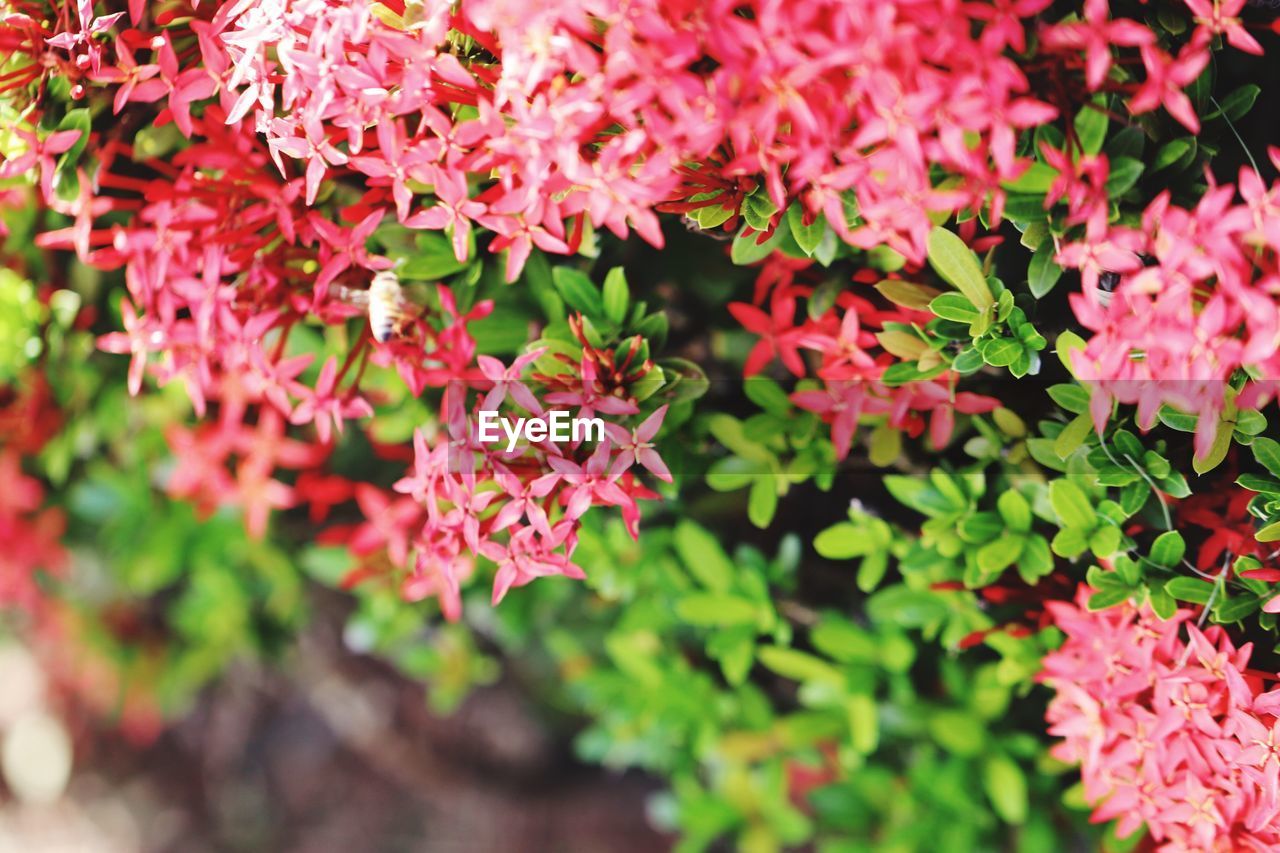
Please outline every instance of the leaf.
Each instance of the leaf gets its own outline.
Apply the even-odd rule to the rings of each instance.
[[[1046,164],[1035,160],[1018,178],[1012,181],[1002,182],[1002,187],[1011,192],[1026,194],[1035,194],[1044,195],[1051,187],[1053,183],[1059,176],[1059,172]]]
[[[1115,553],[1119,548],[1122,534],[1119,528],[1105,524],[1095,529],[1089,538],[1089,546],[1095,556],[1101,559],[1106,559]]]
[[[570,307],[592,319],[603,317],[604,309],[600,293],[585,273],[572,267],[560,265],[552,268],[552,277],[556,288]]]
[[[1010,534],[997,539],[981,547],[976,554],[977,565],[980,570],[990,575],[996,575],[1014,563],[1022,553],[1025,543],[1024,537]]]
[[[766,258],[781,244],[784,230],[781,224],[773,234],[762,242],[758,242],[763,235],[758,232],[747,233],[748,227],[744,225],[732,242],[730,254],[732,263],[739,266],[745,266],[753,264]]]
[[[1131,592],[1129,588],[1121,586],[1113,586],[1099,591],[1091,595],[1087,603],[1087,609],[1094,612],[1115,606],[1129,599]]]
[[[754,624],[756,620],[757,605],[742,597],[729,594],[701,593],[692,593],[677,600],[675,606],[676,615],[682,622],[702,627],[719,627],[743,624]]]
[[[1005,822],[1014,825],[1021,825],[1026,821],[1028,813],[1028,797],[1026,776],[1018,764],[1005,754],[997,752],[987,756],[983,766],[983,782],[985,791],[996,813]]]
[[[1259,436],[1255,438],[1250,447],[1256,461],[1270,472],[1274,476],[1280,479],[1280,443],[1273,439]]]
[[[1004,367],[1012,365],[1023,352],[1023,347],[1018,341],[1008,338],[996,338],[980,341],[979,346],[980,351],[987,364],[998,367]]]
[[[1168,531],[1160,535],[1153,543],[1149,557],[1150,561],[1163,568],[1171,568],[1180,563],[1185,553],[1186,547],[1181,534],[1176,531]]]
[[[1010,489],[1000,495],[997,501],[997,507],[1000,515],[1012,531],[1019,533],[1024,533],[1030,530],[1032,520],[1030,507],[1025,498],[1018,491]]]
[[[1054,443],[1054,451],[1060,459],[1065,459],[1081,446],[1091,433],[1093,428],[1090,416],[1086,413],[1078,416],[1065,427],[1059,434]]]
[[[623,267],[613,267],[606,275],[603,286],[603,307],[604,315],[611,321],[617,325],[622,326],[625,321],[629,304],[629,291]]]
[[[58,171],[68,170],[73,171],[88,143],[91,129],[91,114],[89,108],[78,108],[67,111],[57,126],[57,132],[73,130],[79,131],[80,135],[68,150],[63,153],[59,158],[57,166]]]
[[[755,478],[765,473],[760,465],[736,456],[716,460],[708,469],[706,476],[708,486],[715,491],[722,492],[735,491],[750,485]]]
[[[864,694],[853,694],[846,701],[846,711],[849,725],[851,745],[856,752],[864,755],[869,754],[877,748],[879,735],[877,703],[870,697]]]
[[[774,518],[778,502],[777,488],[772,477],[758,477],[752,485],[749,493],[748,504],[748,518],[753,525],[761,529],[767,528]]]
[[[1162,146],[1158,151],[1152,166],[1153,171],[1158,171],[1168,167],[1179,161],[1192,148],[1194,141],[1189,138],[1176,138]]]
[[[1148,588],[1148,598],[1153,611],[1163,620],[1167,620],[1173,616],[1177,607],[1175,599],[1163,586],[1153,586]]]
[[[687,570],[707,589],[717,592],[727,592],[732,585],[736,570],[724,550],[708,531],[695,523],[685,520],[677,524],[674,535],[675,548]]]
[[[1032,294],[1038,299],[1044,296],[1051,291],[1062,275],[1062,269],[1054,260],[1055,251],[1051,241],[1047,241],[1033,253],[1028,270],[1028,284]]]
[[[878,637],[874,637],[865,629],[840,616],[832,615],[824,615],[817,625],[810,631],[809,638],[816,649],[836,661],[844,663],[870,663],[876,661],[880,652]]]
[[[1058,479],[1050,482],[1050,501],[1060,521],[1067,527],[1089,530],[1097,525],[1096,511],[1086,494],[1072,481],[1065,479]]]
[[[1105,97],[1102,103],[1083,103],[1075,116],[1073,124],[1077,138],[1084,153],[1091,155],[1098,154],[1102,149],[1105,140],[1109,122],[1108,116],[1105,110]]]
[[[1135,158],[1121,157],[1111,163],[1111,170],[1106,182],[1105,189],[1109,196],[1115,197],[1123,194],[1133,187],[1141,176],[1145,168],[1143,163]]]
[[[1280,520],[1269,524],[1260,529],[1256,534],[1257,541],[1262,542],[1267,542],[1280,541]]]
[[[888,569],[888,552],[881,550],[872,553],[862,560],[857,573],[855,582],[858,589],[865,593],[870,593],[877,587],[883,579]]]
[[[1164,588],[1167,593],[1178,600],[1199,604],[1207,604],[1212,594],[1213,584],[1197,578],[1187,577],[1176,577],[1167,582]]]
[[[822,213],[817,214],[812,224],[808,225],[803,225],[804,209],[801,203],[797,201],[792,203],[787,209],[787,219],[791,234],[797,244],[806,255],[812,256],[821,242],[828,228],[825,217]]]
[[[957,507],[952,506],[939,492],[928,483],[916,478],[899,475],[889,475],[884,478],[884,485],[895,499],[906,506],[928,516],[936,516],[956,511]]]
[[[1214,440],[1207,454],[1203,458],[1193,457],[1192,466],[1196,473],[1202,475],[1214,469],[1225,459],[1230,447],[1233,435],[1233,431],[1230,424],[1221,420],[1216,426],[1216,432]]]
[[[890,302],[897,305],[915,310],[929,310],[931,301],[942,294],[936,289],[922,284],[893,279],[887,279],[875,285],[875,289]],[[977,312],[973,310],[975,317]]]
[[[1054,568],[1054,561],[1047,542],[1043,536],[1033,535],[1028,538],[1017,565],[1018,573],[1026,583],[1033,585],[1041,578],[1051,574]]]
[[[1215,604],[1213,616],[1215,621],[1222,623],[1236,622],[1251,614],[1261,606],[1261,600],[1253,595],[1246,594],[1229,598],[1222,598]]]
[[[818,554],[828,559],[841,560],[864,556],[877,548],[866,528],[850,522],[840,522],[818,533],[814,540],[814,547]]]
[[[927,250],[929,263],[941,277],[967,297],[969,301],[981,314],[995,302],[975,253],[954,233],[941,226],[937,226],[930,232],[927,242]]]
[[[1260,87],[1254,84],[1245,84],[1224,97],[1221,102],[1219,110],[1206,118],[1214,118],[1219,113],[1224,116],[1230,121],[1237,121],[1245,115],[1253,106],[1261,91]]]
[[[929,305],[929,310],[937,316],[947,320],[967,324],[972,323],[979,317],[980,313],[969,299],[960,293],[943,293],[932,300]]]
[[[1280,479],[1267,475],[1243,474],[1235,481],[1241,486],[1252,491],[1273,495],[1280,495]]]
[[[777,646],[762,646],[757,653],[760,663],[772,671],[782,676],[798,682],[821,682],[837,684],[844,680],[840,672],[828,663],[813,655],[793,649]]]
[[[1075,376],[1074,370],[1072,366],[1070,354],[1077,350],[1083,351],[1087,346],[1085,341],[1076,333],[1068,330],[1059,334],[1055,343],[1055,350],[1059,359],[1068,372]]]
[[[1078,385],[1067,383],[1054,385],[1049,387],[1048,394],[1059,407],[1073,414],[1080,415],[1088,412],[1089,402],[1090,397],[1088,391]]]
[[[947,615],[948,609],[945,603],[934,593],[921,590],[914,590],[900,585],[886,588],[872,595],[866,602],[866,611],[869,617],[876,622],[894,624],[904,628],[919,628],[942,619]]]

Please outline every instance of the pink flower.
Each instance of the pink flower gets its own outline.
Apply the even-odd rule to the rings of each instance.
[[[1059,649],[1045,657],[1042,678],[1056,693],[1047,713],[1051,733],[1063,739],[1053,751],[1062,760],[1080,763],[1087,798],[1096,803],[1095,821],[1119,817],[1125,833],[1145,824],[1160,849],[1273,849],[1280,841],[1280,732],[1272,712],[1280,690],[1264,692],[1260,678],[1246,671],[1251,647],[1236,649],[1219,626],[1203,632],[1189,624],[1190,612],[1180,610],[1170,621],[1161,621],[1145,606],[1139,608],[1127,603],[1091,614],[1083,605],[1092,591],[1082,587],[1076,606],[1053,602],[1048,609],[1068,639]]]
[[[606,423],[605,431],[619,451],[610,470],[611,477],[615,478],[637,463],[665,482],[672,482],[671,473],[655,449],[651,439],[657,434],[669,406],[663,405],[651,414],[633,431],[629,431],[613,423]]]

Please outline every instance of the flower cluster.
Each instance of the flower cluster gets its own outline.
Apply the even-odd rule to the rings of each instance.
[[[565,253],[580,241],[584,220],[624,236],[631,227],[652,244],[663,241],[653,211],[721,207],[733,222],[743,195],[762,180],[776,209],[799,197],[855,245],[888,244],[921,258],[930,211],[979,207],[1025,167],[1013,152],[1017,131],[1050,119],[1055,110],[1027,95],[1028,79],[1004,51],[1026,47],[1026,21],[1050,5],[1046,0],[1024,0],[995,10],[960,2],[757,3],[581,2],[532,6],[506,2],[353,4],[265,1],[224,5],[200,32],[205,65],[221,73],[220,100],[232,123],[250,115],[283,171],[286,156],[306,172],[305,202],[314,202],[322,179],[357,175],[372,188],[367,203],[393,207],[398,220],[411,228],[450,229],[460,259],[473,223],[494,232],[491,251],[508,250],[508,278],[516,277],[532,246]],[[933,164],[960,179],[943,191],[934,186]],[[416,196],[433,187],[433,203],[418,207]]]
[[[928,313],[899,306],[880,308],[853,292],[840,292],[834,304],[815,318],[809,313],[796,317],[800,299],[813,299],[814,288],[802,280],[809,263],[776,258],[766,262],[757,280],[755,304],[731,303],[728,309],[747,331],[759,337],[747,359],[743,373],[749,379],[777,359],[798,379],[813,373],[822,387],[795,391],[790,397],[799,408],[818,414],[829,427],[838,458],[848,457],[858,424],[868,421],[882,422],[915,438],[927,429],[934,448],[943,448],[951,438],[957,414],[988,413],[1000,405],[994,398],[956,390],[957,375],[950,371],[901,383],[887,382],[886,371],[903,360],[919,360],[923,368],[935,368],[943,362],[928,363],[928,348],[924,339],[904,331],[931,318]],[[815,354],[814,364],[806,363],[805,352]]]
[[[394,566],[408,569],[401,589],[409,601],[436,595],[446,619],[461,617],[461,584],[471,576],[475,555],[484,555],[497,566],[492,598],[496,605],[510,589],[551,574],[582,579],[583,571],[571,561],[582,516],[593,506],[617,506],[632,537],[638,537],[639,500],[659,497],[636,478],[640,467],[668,483],[673,479],[652,443],[669,407],[660,406],[631,429],[615,419],[639,413],[635,399],[603,388],[586,355],[579,367],[586,380],[523,373],[545,353],[538,349],[507,364],[486,355],[479,358],[485,392],[472,397],[466,383],[452,383],[446,390],[441,435],[415,430],[413,469],[387,493],[360,483],[353,492],[366,520],[353,529],[331,528],[324,538],[344,542],[363,563],[350,582],[379,573],[369,559],[384,552]],[[505,439],[485,441],[481,413],[499,413],[512,419],[547,414],[542,401],[577,407],[574,418],[613,417],[601,435],[571,434],[566,442],[553,435],[512,446]]]
[[[1064,246],[1057,256],[1062,263],[1082,269],[1084,289],[1070,298],[1080,324],[1094,333],[1085,350],[1074,354],[1073,365],[1079,379],[1097,383],[1091,407],[1099,429],[1111,413],[1113,401],[1137,405],[1139,426],[1151,428],[1163,403],[1200,416],[1196,438],[1197,455],[1204,456],[1212,444],[1229,398],[1228,380],[1242,367],[1265,379],[1280,376],[1276,342],[1280,332],[1280,306],[1273,285],[1280,248],[1280,183],[1265,184],[1251,168],[1241,169],[1239,189],[1230,185],[1212,187],[1193,209],[1175,206],[1165,191],[1145,209],[1139,228],[1119,225],[1091,228],[1083,240]],[[1246,387],[1239,405],[1264,403],[1272,389],[1266,382]],[[1102,292],[1098,280],[1103,273],[1120,274],[1113,293]],[[1272,150],[1273,162],[1280,162],[1280,152]]]
[[[1082,765],[1086,796],[1097,805],[1094,820],[1119,819],[1118,832],[1125,836],[1145,825],[1162,850],[1271,850],[1280,842],[1280,689],[1264,689],[1277,678],[1247,669],[1252,644],[1236,647],[1219,626],[1201,630],[1190,622],[1192,612],[1181,609],[1167,622],[1129,603],[1093,614],[1085,609],[1086,589],[1075,606],[1061,601],[1048,604],[1055,621],[1068,637],[1062,647],[1045,658],[1042,678],[1056,693],[1048,712],[1050,733],[1064,739],[1053,751],[1057,758]]]

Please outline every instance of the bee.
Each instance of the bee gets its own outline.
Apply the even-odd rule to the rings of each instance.
[[[369,319],[370,330],[374,339],[382,344],[394,337],[402,334],[407,324],[412,321],[420,306],[406,297],[397,275],[390,270],[376,272],[367,290],[337,287],[336,297],[342,301],[365,310]]]

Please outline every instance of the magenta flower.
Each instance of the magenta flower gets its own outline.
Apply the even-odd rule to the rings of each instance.
[[[672,482],[671,473],[655,449],[651,439],[657,434],[669,406],[663,405],[652,413],[632,432],[614,423],[607,423],[604,430],[619,451],[610,469],[610,477],[614,479],[637,463],[665,482]]]

